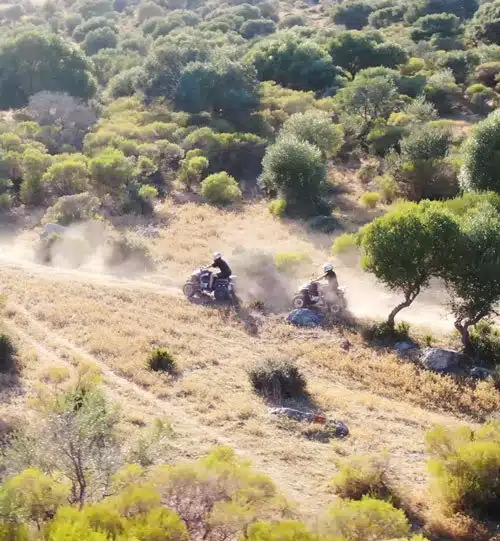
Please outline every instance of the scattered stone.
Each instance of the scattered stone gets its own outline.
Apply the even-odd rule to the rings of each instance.
[[[344,339],[341,343],[340,346],[344,351],[348,351],[352,345],[348,339]]]
[[[324,318],[324,314],[307,309],[302,308],[294,310],[288,314],[287,318],[287,322],[297,326],[306,327],[315,327],[321,324]]]
[[[484,380],[492,376],[493,376],[493,371],[487,369],[482,367],[479,367],[475,366],[469,372],[470,376],[481,380]]]
[[[349,435],[349,429],[342,421],[329,419],[323,415],[309,412],[305,412],[291,408],[282,407],[278,408],[273,408],[269,411],[270,415],[283,417],[287,417],[296,421],[312,423],[324,426],[332,435],[332,437],[344,438]]]
[[[443,373],[450,372],[457,368],[466,357],[464,355],[452,350],[437,348],[426,348],[423,352],[420,360],[424,367],[430,370]]]

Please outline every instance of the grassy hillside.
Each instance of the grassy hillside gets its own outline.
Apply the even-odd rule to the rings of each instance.
[[[265,0],[56,0],[26,1],[0,4],[0,284],[0,541],[188,541],[282,541],[498,540],[500,333],[493,324],[500,298],[500,205],[497,155],[500,150],[498,2],[440,0],[316,2]],[[326,261],[333,261],[341,285],[346,285],[350,313],[315,328],[297,328],[284,321],[297,286],[320,273]],[[234,270],[241,306],[190,303],[182,294],[183,282],[216,251],[222,251]],[[443,375],[397,353],[395,343],[411,340],[421,349],[440,346],[464,353],[456,370]],[[348,438],[330,433],[326,425],[275,417],[270,409],[281,406],[319,414],[348,425]],[[39,235],[48,223],[69,228],[42,243]],[[407,304],[392,325],[389,314],[402,300]],[[488,369],[483,380],[471,376],[471,367]],[[259,376],[269,387],[267,396],[256,383]]]

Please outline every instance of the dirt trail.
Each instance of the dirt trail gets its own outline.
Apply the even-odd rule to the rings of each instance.
[[[31,261],[24,256],[10,253],[8,249],[0,253],[0,267],[24,271],[25,273],[56,281],[62,280],[96,284],[105,287],[127,290],[146,291],[164,295],[182,295],[180,288],[175,284],[179,281],[157,273],[146,275],[139,279],[127,278],[92,270],[77,270],[46,266]],[[383,319],[402,298],[384,288],[372,277],[355,268],[341,265],[336,266],[342,285],[347,286],[347,297],[350,309],[355,316],[377,319]],[[453,330],[453,320],[446,308],[447,296],[441,287],[435,283],[431,288],[420,295],[415,302],[400,315],[400,319],[434,332],[445,333]]]

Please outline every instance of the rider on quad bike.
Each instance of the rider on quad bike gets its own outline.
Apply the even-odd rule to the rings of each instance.
[[[326,306],[329,311],[337,312],[346,308],[343,289],[339,287],[337,277],[332,264],[328,263],[323,266],[323,275],[301,286],[299,290],[294,297],[292,303],[295,309],[306,308],[318,308]],[[326,284],[320,282],[324,279],[328,280]]]
[[[321,280],[326,279],[330,290],[332,293],[336,294],[339,286],[337,276],[331,263],[326,263],[323,267],[324,274],[318,278],[313,281],[318,282]]]
[[[215,252],[213,255],[213,263],[206,268],[218,268],[219,272],[211,274],[210,278],[209,289],[212,290],[215,280],[222,279],[228,279],[231,277],[232,273],[231,269],[228,264],[223,258],[221,253]]]

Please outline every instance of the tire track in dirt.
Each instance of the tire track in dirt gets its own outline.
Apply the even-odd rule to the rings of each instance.
[[[290,471],[277,459],[266,457],[260,458],[259,447],[251,448],[239,445],[231,438],[225,436],[211,426],[205,426],[194,419],[185,411],[171,400],[162,400],[147,390],[113,371],[105,362],[53,331],[46,325],[34,317],[27,309],[20,305],[8,303],[7,310],[10,315],[24,320],[24,327],[12,320],[7,321],[7,326],[23,340],[33,347],[41,355],[47,356],[54,361],[69,366],[65,356],[71,356],[77,365],[78,361],[88,361],[100,369],[106,390],[110,396],[119,403],[129,403],[134,400],[141,408],[147,409],[155,418],[162,414],[171,419],[177,439],[188,441],[191,448],[207,450],[214,445],[228,445],[240,456],[251,460],[257,469],[269,475],[281,491],[293,501],[301,502],[302,509],[309,504],[311,509],[317,509],[317,502],[304,502],[307,497],[302,489],[305,480],[294,479],[295,487],[290,482]],[[180,450],[187,448],[179,442],[177,446],[173,440],[172,445]],[[314,487],[310,487],[309,494],[314,494]],[[58,353],[59,348],[64,351],[64,355]]]

